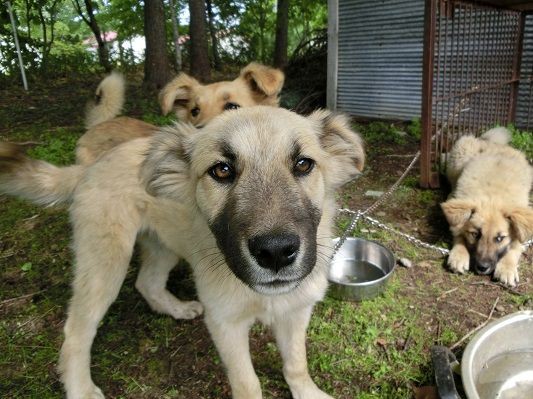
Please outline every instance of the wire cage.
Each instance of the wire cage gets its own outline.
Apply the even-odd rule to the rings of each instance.
[[[504,125],[515,121],[519,86],[526,10],[532,6],[523,1],[501,1],[479,2],[452,0],[426,0],[422,94],[421,186],[426,187],[439,187],[439,174],[445,171],[448,151],[456,140],[463,135],[470,134],[477,135],[496,125]],[[531,107],[531,76],[529,76],[529,100],[527,106]]]

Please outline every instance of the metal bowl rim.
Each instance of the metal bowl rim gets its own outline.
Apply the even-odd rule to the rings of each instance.
[[[522,311],[516,312],[493,321],[476,333],[473,339],[467,345],[461,361],[461,373],[463,381],[463,386],[469,399],[480,399],[480,398],[475,387],[475,382],[470,371],[473,363],[473,357],[482,344],[485,339],[489,338],[492,333],[505,326],[524,320],[533,319],[533,310],[526,310]]]
[[[362,287],[374,285],[387,280],[392,274],[396,267],[396,262],[395,257],[392,251],[383,245],[375,241],[361,238],[357,237],[348,237],[345,241],[360,241],[370,243],[382,248],[387,256],[392,262],[392,268],[382,277],[378,279],[359,283],[344,283],[330,278],[328,273],[328,280],[329,282],[343,286],[352,287]],[[332,239],[335,244],[340,238],[339,237]],[[333,265],[335,257],[331,260],[331,265]]]

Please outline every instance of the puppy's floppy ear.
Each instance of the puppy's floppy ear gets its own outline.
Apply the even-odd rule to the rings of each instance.
[[[450,226],[457,227],[462,226],[471,216],[475,210],[475,205],[472,201],[460,199],[452,199],[440,204],[442,210]]]
[[[161,91],[159,95],[159,101],[163,115],[167,115],[175,106],[181,107],[185,107],[191,99],[196,88],[201,85],[196,79],[184,73],[180,73],[178,76],[168,83]]]
[[[278,96],[284,84],[284,74],[281,70],[269,67],[256,63],[252,62],[242,69],[239,76],[246,81],[250,88],[256,100],[259,104],[270,105],[277,105],[279,100]]]
[[[511,221],[511,229],[512,233],[520,242],[524,242],[533,236],[533,209],[525,207],[517,207],[504,214]]]
[[[319,137],[322,147],[330,156],[329,160],[332,164],[328,171],[329,177],[334,189],[339,187],[351,180],[361,172],[364,166],[365,160],[365,155],[363,142],[359,134],[352,130],[348,117],[344,115],[335,113],[325,110],[319,110],[312,113],[309,118],[317,123],[320,132]]]
[[[189,157],[192,135],[198,130],[189,124],[177,123],[175,125],[163,128],[152,137],[150,147],[147,152],[146,157],[141,166],[140,177],[148,193],[153,196],[178,200],[182,200],[193,197],[189,195],[189,177],[190,161]]]

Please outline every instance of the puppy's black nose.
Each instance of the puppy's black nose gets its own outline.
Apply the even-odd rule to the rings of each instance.
[[[254,237],[248,241],[249,251],[261,267],[277,272],[281,269],[293,263],[297,256],[300,245],[300,240],[298,236],[293,234],[267,234]]]
[[[490,261],[481,260],[476,262],[475,267],[476,272],[481,275],[486,275],[491,274],[495,265],[494,262]]]

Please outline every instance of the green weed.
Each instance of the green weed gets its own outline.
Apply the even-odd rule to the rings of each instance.
[[[533,133],[526,131],[521,131],[515,127],[511,124],[506,127],[511,131],[512,135],[511,145],[515,148],[521,151],[525,154],[528,159],[533,160]]]
[[[169,115],[165,116],[151,113],[147,113],[142,116],[142,120],[146,121],[145,122],[153,124],[157,126],[166,126],[171,125],[176,122],[176,119],[174,115]]]
[[[410,121],[406,128],[407,133],[414,138],[418,140],[420,140],[422,133],[421,121],[420,118],[415,118]]]
[[[355,129],[359,131],[364,138],[366,143],[370,145],[374,145],[386,143],[399,144],[406,144],[406,138],[395,125],[379,121],[375,121],[363,126],[362,124],[356,125]]]

